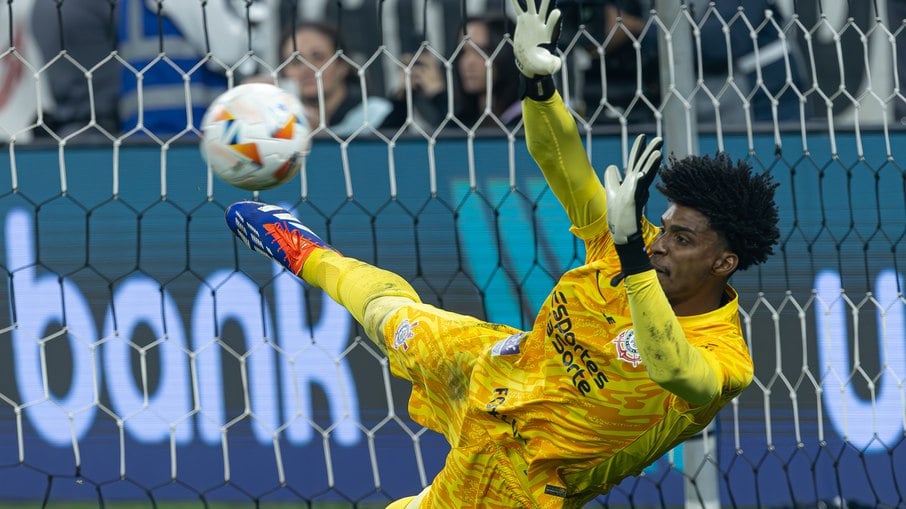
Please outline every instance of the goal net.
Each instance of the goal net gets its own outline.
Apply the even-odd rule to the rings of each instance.
[[[406,413],[409,385],[391,376],[387,361],[345,311],[321,293],[236,243],[222,221],[227,205],[250,197],[287,206],[344,253],[396,272],[412,282],[426,303],[526,329],[558,276],[583,261],[583,248],[526,150],[522,123],[497,101],[516,73],[494,78],[506,65],[512,38],[463,37],[463,22],[472,16],[511,15],[508,1],[365,0],[358,2],[251,0],[9,0],[0,10],[0,266],[6,281],[0,295],[0,505],[61,507],[78,502],[107,507],[277,507],[294,504],[318,507],[378,507],[421,490],[442,467],[448,446],[440,436],[415,424]],[[720,413],[711,427],[589,505],[593,507],[902,507],[906,502],[906,303],[903,272],[906,231],[906,100],[899,85],[906,57],[903,8],[893,0],[866,2],[799,0],[705,2],[559,0],[564,22],[559,44],[565,65],[557,79],[596,168],[623,161],[636,133],[661,134],[673,154],[709,154],[722,149],[777,179],[781,242],[769,263],[732,277],[756,373],[752,385]],[[233,188],[213,176],[198,152],[200,113],[216,92],[249,80],[269,81],[302,93],[293,73],[306,69],[315,77],[314,143],[300,175],[277,189],[253,193]],[[316,62],[308,46],[283,42],[287,31],[314,20],[335,25],[343,41],[338,49]],[[348,70],[348,90],[366,106],[342,122],[332,118],[330,72]],[[475,104],[469,103],[462,61],[478,55],[490,73]],[[444,85],[439,109],[425,108],[421,66],[434,66]],[[662,211],[666,201],[655,192],[648,209]]]

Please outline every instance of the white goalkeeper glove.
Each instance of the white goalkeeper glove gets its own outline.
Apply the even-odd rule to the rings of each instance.
[[[560,58],[541,45],[551,45],[554,41],[554,34],[557,28],[561,14],[560,10],[555,8],[548,13],[549,5],[551,0],[540,0],[540,7],[536,5],[536,0],[523,0],[527,6],[524,10],[520,5],[520,0],[511,0],[513,8],[516,14],[516,25],[513,42],[516,64],[521,73],[529,78],[551,75],[557,72],[560,68],[562,63]]]
[[[630,152],[625,176],[621,180],[619,169],[614,165],[609,165],[605,171],[605,182],[607,201],[607,221],[625,275],[635,274],[647,270],[651,266],[641,234],[641,220],[649,195],[649,189],[661,164],[661,155],[662,139],[658,136],[645,146],[646,137],[643,133],[637,137]]]

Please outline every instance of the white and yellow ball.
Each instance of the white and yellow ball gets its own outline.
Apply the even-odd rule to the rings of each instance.
[[[214,173],[231,185],[248,190],[266,190],[283,184],[297,174],[310,148],[310,132],[302,105],[298,98],[275,85],[263,83],[250,83],[234,87],[217,97],[209,106],[202,120],[202,140],[200,146],[203,156]]]

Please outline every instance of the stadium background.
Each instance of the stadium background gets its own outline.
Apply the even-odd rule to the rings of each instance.
[[[162,503],[181,500],[239,504],[291,502],[374,504],[418,491],[441,466],[446,445],[405,417],[406,385],[389,377],[386,366],[345,314],[321,296],[235,244],[221,222],[225,205],[251,195],[211,179],[191,139],[159,144],[130,140],[85,146],[54,140],[23,141],[34,126],[22,129],[0,157],[0,223],[6,284],[0,302],[0,500],[60,507],[68,501]],[[880,57],[886,38],[862,40],[856,27],[878,27],[873,3],[852,3],[836,39],[810,48],[815,81],[804,96],[812,114],[806,123],[728,126],[703,123],[697,134],[699,154],[722,148],[778,178],[782,240],[778,253],[766,266],[734,278],[756,367],[756,382],[718,418],[716,461],[722,502],[731,507],[777,507],[829,505],[903,507],[906,338],[902,245],[906,230],[906,175],[900,164],[904,137],[892,106],[903,99],[892,91],[893,56]],[[569,234],[565,216],[546,189],[518,133],[479,133],[473,140],[464,133],[432,137],[367,135],[346,140],[318,137],[301,178],[259,197],[290,206],[345,253],[402,273],[430,303],[524,327],[558,274],[582,260],[581,248]],[[696,480],[702,465],[683,465],[682,454],[672,454],[595,503],[601,506],[681,506],[684,480]],[[342,18],[364,55],[379,31],[365,14],[378,11],[378,1],[350,6],[323,2],[325,17]],[[589,150],[597,167],[619,158],[627,137],[648,126],[590,126]],[[819,2],[796,3],[804,27],[820,23]],[[379,17],[418,25],[418,13],[399,1],[400,14]],[[453,20],[480,5],[441,3]],[[364,69],[384,80],[382,66],[368,64]],[[7,65],[20,54],[7,49],[0,61]],[[874,76],[886,71],[887,93]],[[656,195],[650,207],[659,211],[665,204]],[[888,23],[898,39],[901,25]]]

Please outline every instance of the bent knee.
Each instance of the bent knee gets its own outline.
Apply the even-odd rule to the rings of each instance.
[[[365,309],[364,326],[366,334],[377,342],[381,346],[385,345],[384,328],[387,322],[398,310],[407,305],[417,302],[408,297],[396,296],[383,296],[370,301]]]

